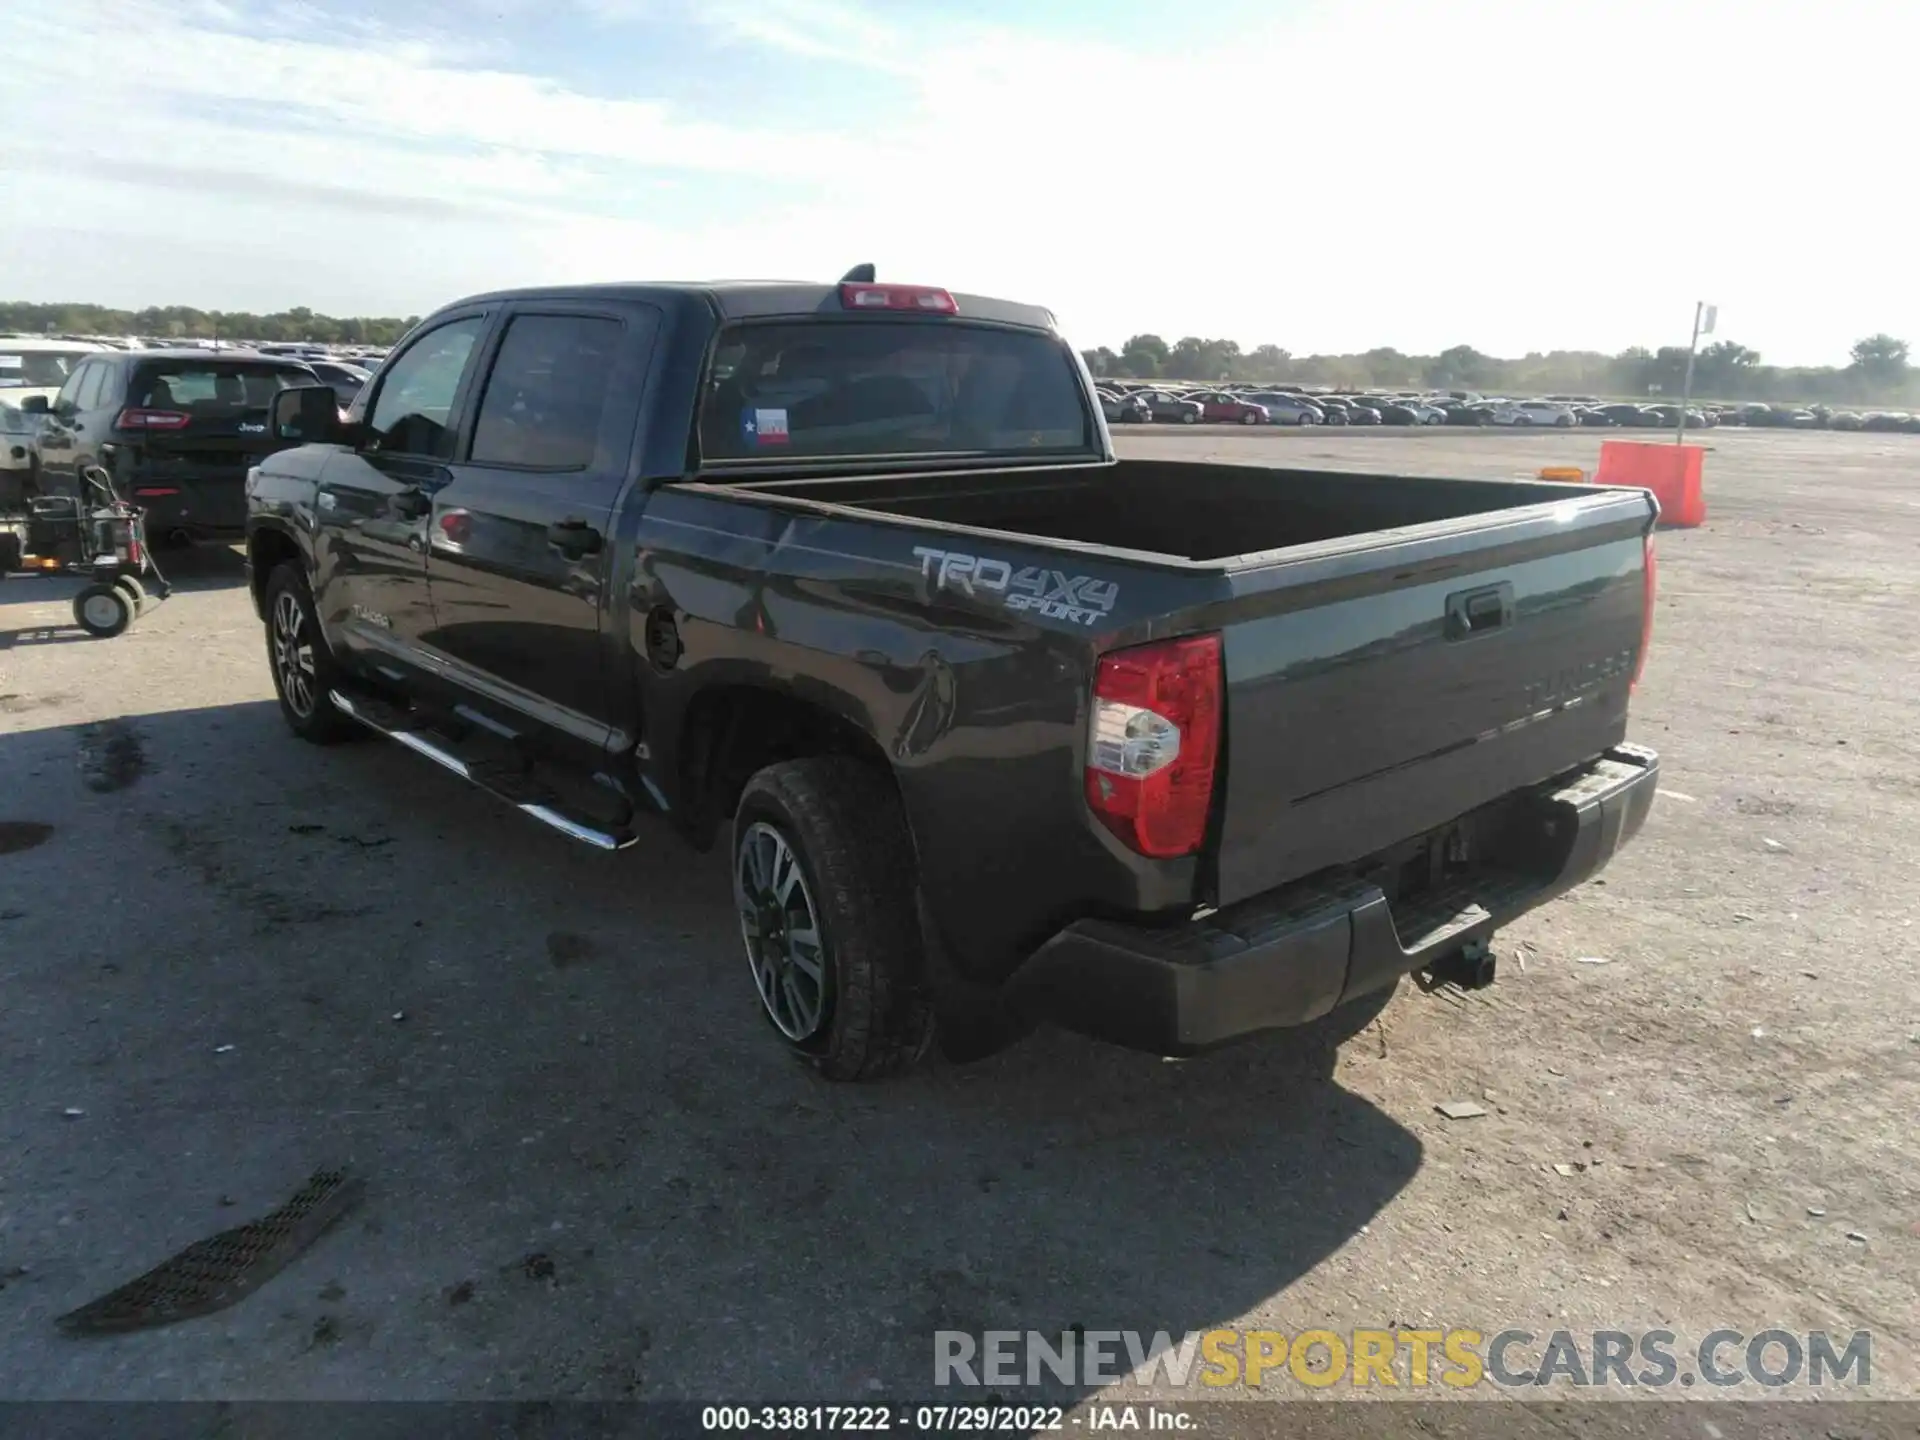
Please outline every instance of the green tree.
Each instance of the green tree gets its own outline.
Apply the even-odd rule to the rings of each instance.
[[[1439,387],[1473,389],[1490,382],[1491,369],[1499,363],[1468,345],[1455,345],[1429,360],[1426,367],[1426,382]]]
[[[1274,382],[1288,378],[1291,356],[1288,351],[1274,344],[1261,344],[1245,356],[1241,368],[1248,380]]]
[[[1900,383],[1907,378],[1909,355],[1908,344],[1885,333],[1878,333],[1859,341],[1852,348],[1849,369],[1873,387],[1886,387]]]
[[[1143,379],[1156,378],[1162,374],[1169,352],[1166,342],[1158,335],[1148,333],[1131,336],[1122,347],[1120,359],[1126,374]]]
[[[1752,393],[1752,382],[1760,367],[1760,356],[1758,352],[1732,341],[1720,341],[1701,349],[1696,359],[1694,391],[1699,394],[1722,398],[1742,397]]]

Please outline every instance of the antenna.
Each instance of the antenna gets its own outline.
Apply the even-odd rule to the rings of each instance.
[[[876,279],[875,266],[871,263],[863,263],[854,267],[843,276],[840,284],[865,284],[874,283]]]

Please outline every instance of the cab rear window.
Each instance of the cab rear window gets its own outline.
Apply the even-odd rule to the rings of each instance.
[[[721,330],[699,412],[699,444],[703,463],[758,462],[899,456],[1020,457],[1090,452],[1095,448],[1095,431],[1072,354],[1058,337],[1043,332],[1006,330],[951,320],[868,320],[740,324]]]

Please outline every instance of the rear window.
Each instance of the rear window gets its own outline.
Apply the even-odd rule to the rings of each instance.
[[[141,365],[133,377],[127,403],[135,407],[185,410],[194,413],[214,414],[266,408],[277,392],[313,378],[302,371],[256,363],[187,360]]]
[[[699,441],[705,462],[898,456],[1015,456],[1089,451],[1095,436],[1072,356],[1063,343],[1050,334],[925,321],[792,321],[734,326],[721,331],[700,412]]]

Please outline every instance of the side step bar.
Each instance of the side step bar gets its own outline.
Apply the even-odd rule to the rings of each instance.
[[[416,730],[392,727],[336,689],[328,693],[331,704],[344,715],[405,746],[514,807],[526,815],[579,842],[612,852],[632,846],[638,837],[631,830],[603,830],[569,817],[553,804],[526,799],[509,792],[483,772]]]

